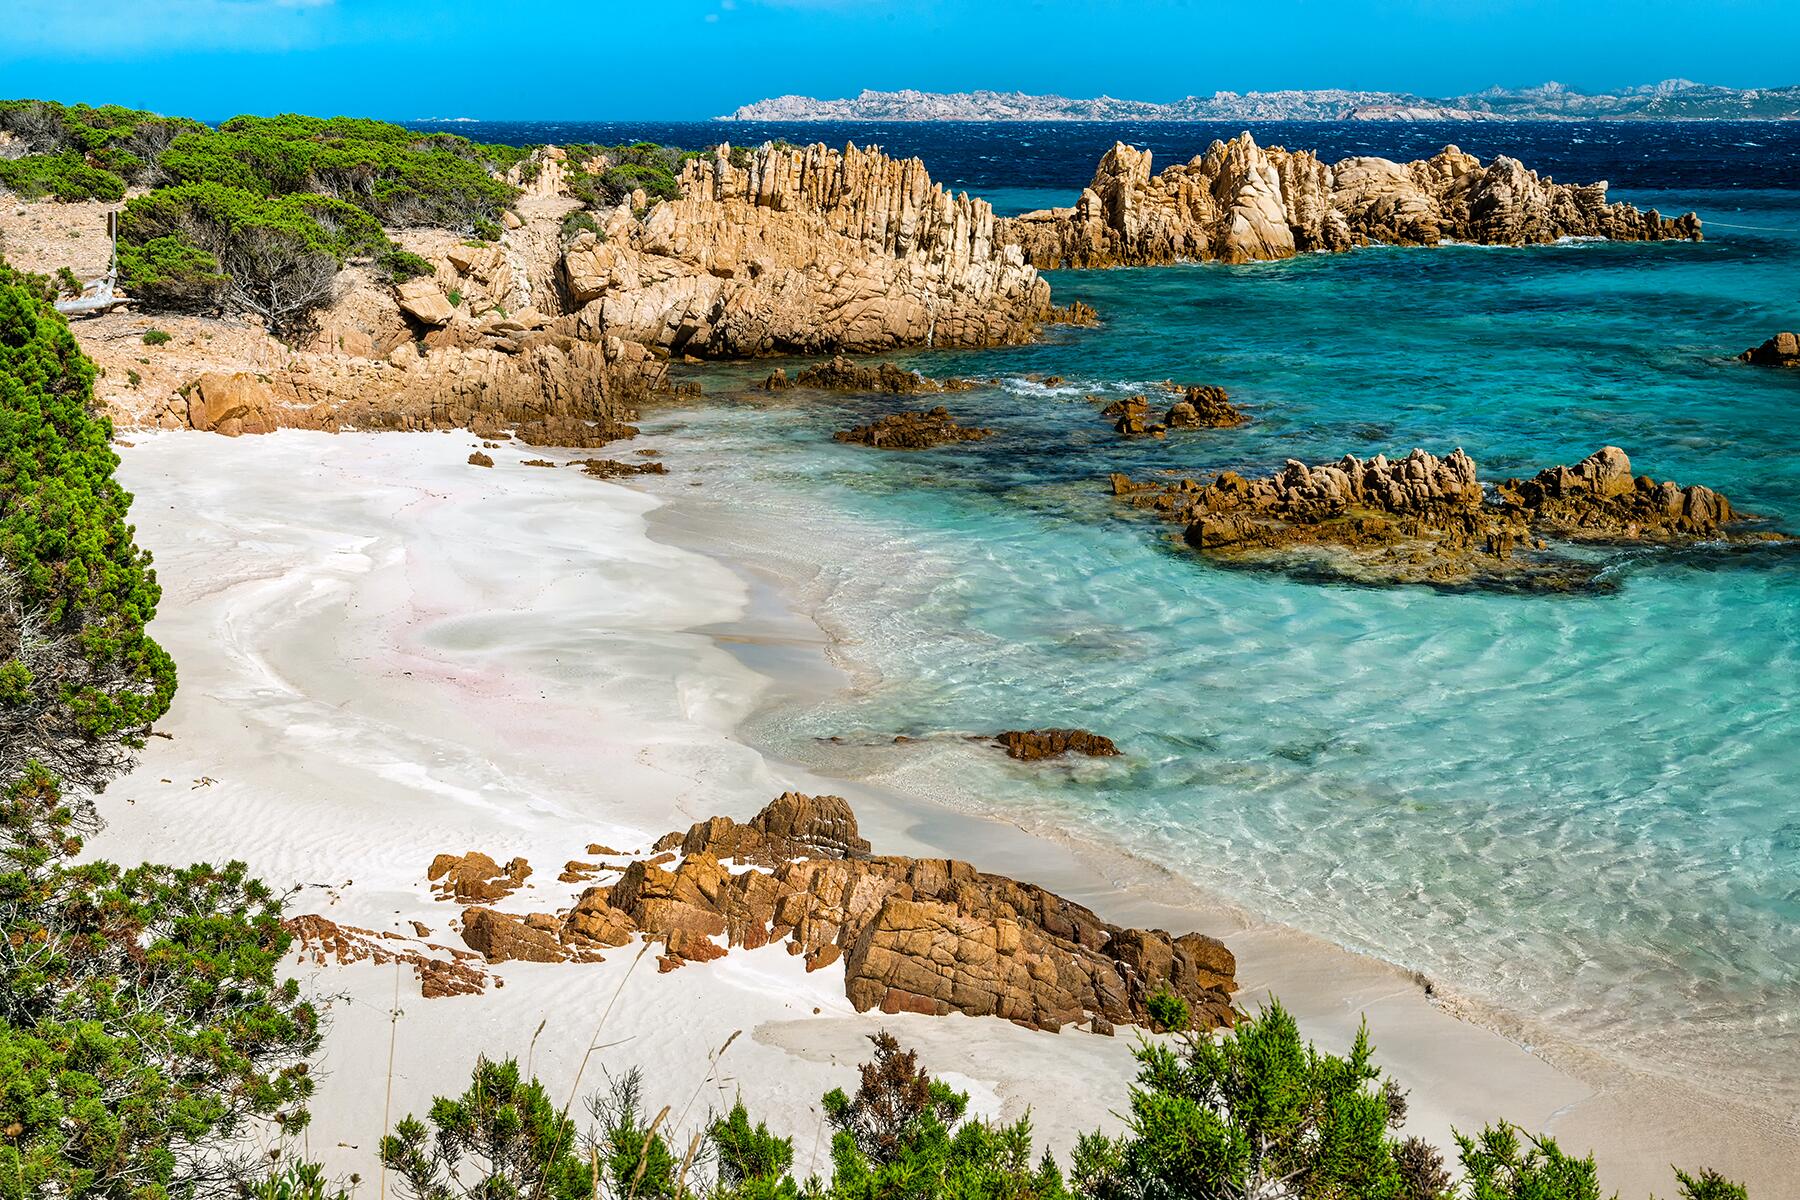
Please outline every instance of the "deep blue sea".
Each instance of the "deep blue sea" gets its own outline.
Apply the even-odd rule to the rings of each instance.
[[[1445,987],[1554,1027],[1562,1036],[1792,1112],[1800,1108],[1800,552],[1612,552],[1603,593],[1569,597],[1357,587],[1213,567],[1170,546],[1166,530],[1124,518],[1104,492],[1108,471],[1268,472],[1286,460],[1466,448],[1490,478],[1574,461],[1607,442],[1625,447],[1638,472],[1711,486],[1800,534],[1800,373],[1750,369],[1732,356],[1800,320],[1800,124],[1297,125],[1252,127],[1260,141],[1342,154],[1420,157],[1451,141],[1484,156],[1504,151],[1563,180],[1610,179],[1616,197],[1705,220],[1704,243],[1378,249],[1269,264],[1051,273],[1056,300],[1091,302],[1105,323],[1016,349],[900,355],[927,373],[1000,376],[1002,385],[950,398],[960,416],[1000,431],[991,440],[917,455],[886,455],[832,443],[831,431],[892,406],[876,398],[736,398],[649,419],[706,435],[685,471],[749,527],[782,531],[753,549],[799,576],[862,681],[852,692],[766,715],[755,736],[786,755],[944,799],[1097,837],[1165,864],[1247,907],[1427,973]],[[1237,126],[480,126],[458,129],[484,140],[867,140],[925,159],[938,177],[1012,210],[1071,200],[1115,137],[1185,158]],[[1223,385],[1255,418],[1243,428],[1124,443],[1082,396],[1125,394],[1166,378]],[[1024,769],[962,740],[970,732],[1043,725],[1081,725],[1115,737],[1127,756],[1068,768]],[[707,370],[707,392],[727,397],[769,368]]]

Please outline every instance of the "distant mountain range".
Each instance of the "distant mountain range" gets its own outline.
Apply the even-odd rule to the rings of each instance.
[[[788,95],[749,104],[718,120],[769,122],[868,121],[1183,121],[1385,120],[1392,121],[1483,120],[1800,120],[1800,86],[1739,90],[1678,79],[1607,93],[1583,93],[1554,82],[1523,89],[1494,88],[1463,96],[1431,98],[1408,94],[1334,89],[1212,94],[1168,103],[985,91],[946,93],[866,90],[854,98],[830,100]]]

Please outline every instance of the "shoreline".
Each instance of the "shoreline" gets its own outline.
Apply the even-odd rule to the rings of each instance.
[[[1119,861],[1040,833],[783,763],[744,744],[738,732],[765,704],[835,684],[828,631],[807,622],[776,580],[668,537],[683,518],[680,466],[656,495],[559,472],[519,470],[520,447],[503,447],[493,472],[464,465],[468,436],[285,434],[237,442],[179,433],[123,454],[143,543],[157,554],[168,595],[155,629],[184,670],[175,710],[137,770],[101,797],[109,827],[92,848],[114,858],[242,857],[273,883],[306,885],[290,910],[385,930],[452,916],[424,892],[423,868],[435,851],[526,854],[539,874],[503,908],[519,912],[567,901],[546,880],[587,841],[653,836],[714,814],[747,816],[784,788],[845,793],[879,852],[944,852],[1054,889],[1110,917],[1219,934],[1239,957],[1243,1005],[1275,989],[1322,1045],[1341,1046],[1368,1012],[1380,1062],[1414,1092],[1409,1130],[1435,1141],[1501,1116],[1598,1152],[1605,1182],[1628,1198],[1672,1186],[1666,1162],[1715,1165],[1767,1195],[1789,1186],[1797,1142],[1744,1110],[1695,1102],[1667,1085],[1568,1069],[1431,1003],[1406,972],[1215,904],[1166,874],[1147,885]],[[309,1146],[333,1165],[373,1175],[368,1150],[382,1124],[382,1090],[372,1072],[398,1038],[395,1118],[462,1084],[474,1051],[518,1054],[560,1095],[600,1008],[629,977],[628,998],[598,1039],[644,1067],[663,1100],[735,1085],[770,1126],[793,1133],[802,1171],[819,1093],[844,1082],[873,1028],[889,1027],[992,1117],[1031,1108],[1042,1140],[1065,1156],[1074,1135],[1097,1123],[1113,1127],[1132,1072],[1128,1037],[1032,1033],[992,1020],[854,1014],[832,972],[806,976],[798,960],[767,948],[657,976],[620,951],[598,966],[505,964],[485,996],[422,1002],[409,975],[370,965],[300,969],[298,977],[337,1002]],[[708,1071],[707,1054],[740,1027],[725,1077]],[[1101,1099],[1076,1114],[1058,1102],[1074,1094]],[[679,433],[642,439],[678,451]]]
[[[1787,1161],[1800,1162],[1800,1120],[1759,1111],[1724,1092],[1618,1061],[1557,1035],[1540,1021],[1450,989],[1417,971],[1259,913],[1133,850],[1040,819],[1029,822],[975,806],[956,806],[887,785],[784,759],[745,736],[772,765],[829,781],[854,804],[864,834],[883,852],[968,859],[983,870],[1029,880],[1089,907],[1110,921],[1183,933],[1191,928],[1223,939],[1238,957],[1241,989],[1233,1000],[1248,1009],[1278,997],[1300,1021],[1303,1034],[1338,1052],[1348,1048],[1361,1016],[1368,1016],[1378,1064],[1415,1092],[1407,1130],[1453,1150],[1452,1126],[1468,1134],[1499,1118],[1560,1139],[1565,1150],[1597,1153],[1603,1184],[1625,1196],[1668,1186],[1666,1158],[1682,1146],[1741,1149],[1751,1163],[1765,1161],[1754,1145],[1765,1138],[1784,1149],[1767,1155],[1768,1186],[1800,1184],[1800,1166],[1783,1171]],[[784,577],[769,558],[745,561],[746,547],[731,542],[729,529],[671,487],[647,520],[650,536],[718,560],[786,610],[702,630],[729,650],[773,628],[789,647],[814,647],[848,688],[881,687],[880,670],[855,658],[844,635],[825,620],[819,603],[802,598],[808,581]],[[1468,1103],[1474,1065],[1485,1060],[1517,1076],[1504,1081],[1488,1075],[1482,1103]],[[778,690],[766,695],[744,724],[783,705]],[[808,670],[803,649],[780,659],[789,669]],[[1709,1106],[1712,1116],[1698,1129],[1691,1118]]]

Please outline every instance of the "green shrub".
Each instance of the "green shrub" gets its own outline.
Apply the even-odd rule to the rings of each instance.
[[[477,221],[495,221],[515,191],[492,173],[521,158],[525,151],[480,146],[449,134],[422,135],[395,125],[365,119],[283,116],[270,118],[236,117],[213,131],[190,133],[175,139],[161,156],[161,170],[176,183],[215,183],[270,197],[307,193],[327,195],[355,205],[387,225],[473,229]]]
[[[37,760],[80,787],[97,789],[124,767],[150,724],[167,710],[175,685],[174,663],[145,632],[161,595],[148,556],[135,547],[126,517],[131,498],[113,477],[118,460],[109,447],[111,424],[94,412],[94,367],[81,353],[65,322],[46,305],[42,285],[0,266],[0,662],[30,683],[0,710],[0,784],[15,776],[25,762]]]
[[[65,266],[58,269],[54,277],[56,286],[60,293],[79,296],[84,289],[82,282],[69,266]]]
[[[377,221],[358,207],[331,197],[306,194],[270,197],[212,183],[193,183],[156,191],[130,201],[121,220],[121,270],[127,285],[156,307],[180,311],[219,308],[256,313],[279,335],[305,330],[314,312],[333,300],[336,272],[351,255],[385,256],[394,250]]]
[[[33,947],[0,981],[0,1173],[0,1194],[12,1197],[65,1196],[113,1200],[190,1195],[203,1186],[218,1187],[232,1148],[264,1119],[292,1132],[302,1128],[312,1083],[305,1061],[320,1045],[318,1018],[292,981],[277,982],[276,969],[291,940],[280,924],[280,901],[238,864],[178,868],[148,865],[127,869],[105,862],[71,865],[81,843],[73,833],[76,817],[48,773],[34,766],[0,795],[0,943]]]
[[[585,209],[577,209],[566,216],[560,226],[560,240],[567,243],[583,232],[593,233],[599,240],[605,241],[604,232],[594,218],[591,212]]]
[[[169,343],[172,339],[172,335],[160,329],[153,328],[144,332],[141,339],[146,346],[159,346]]]
[[[123,198],[126,188],[125,180],[111,171],[89,164],[82,154],[71,152],[46,155],[31,155],[11,161],[0,160],[0,185],[27,199],[50,197],[64,201],[98,200],[115,201]]]
[[[436,273],[435,268],[429,261],[418,255],[395,246],[377,255],[377,263],[390,279],[399,282]]]
[[[590,1167],[577,1155],[573,1121],[559,1113],[537,1079],[523,1080],[515,1060],[494,1061],[478,1060],[468,1089],[461,1097],[435,1099],[425,1121],[407,1115],[379,1145],[380,1160],[396,1173],[402,1192],[419,1200],[489,1200],[504,1197],[582,1200],[593,1195]]]

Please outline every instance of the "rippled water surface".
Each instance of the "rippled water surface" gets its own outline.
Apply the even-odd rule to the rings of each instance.
[[[1713,129],[1711,179],[1765,186],[1694,191],[1692,166],[1646,168],[1624,194],[1668,212],[1697,209],[1709,225],[1705,244],[1362,251],[1251,267],[1202,266],[1053,275],[1057,299],[1092,302],[1106,323],[1018,349],[904,356],[927,373],[1000,376],[1003,384],[947,398],[960,417],[998,430],[989,441],[907,456],[833,444],[831,431],[897,405],[873,397],[758,396],[650,416],[648,428],[698,432],[666,488],[734,513],[744,547],[812,580],[810,597],[866,680],[825,703],[766,714],[755,734],[782,753],[991,810],[1048,821],[1143,853],[1252,908],[1391,959],[1597,1047],[1705,1076],[1792,1112],[1800,1087],[1800,554],[1610,553],[1607,592],[1573,598],[1353,587],[1212,567],[1170,546],[1165,530],[1121,518],[1103,486],[1109,470],[1268,471],[1287,459],[1465,447],[1489,476],[1529,472],[1618,443],[1640,472],[1718,487],[1736,504],[1800,533],[1800,375],[1746,368],[1731,355],[1800,320],[1800,193],[1751,147],[1721,147]],[[1126,393],[1163,378],[1221,384],[1255,417],[1247,427],[1122,443],[1083,395]],[[1058,723],[1108,733],[1128,752],[1120,759],[1030,771],[965,742],[970,732]],[[1558,163],[1589,157],[1566,128],[1530,132]],[[704,372],[709,394],[729,394],[767,367]]]

